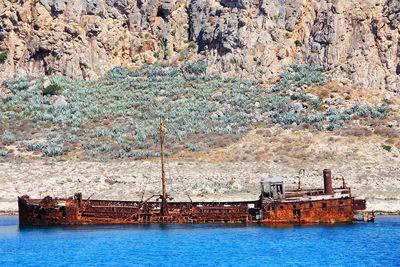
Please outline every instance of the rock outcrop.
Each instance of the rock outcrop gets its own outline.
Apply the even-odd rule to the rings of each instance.
[[[221,0],[139,0],[135,1],[121,0],[13,0],[0,2],[0,51],[8,52],[8,57],[0,69],[3,77],[15,74],[60,74],[76,78],[92,79],[103,74],[114,65],[122,65],[130,68],[144,64],[158,63],[179,65],[189,60],[206,59],[209,72],[232,76],[250,77],[267,81],[275,79],[282,68],[293,63],[308,64],[329,69],[334,77],[355,87],[388,90],[400,92],[400,2],[396,0]]]

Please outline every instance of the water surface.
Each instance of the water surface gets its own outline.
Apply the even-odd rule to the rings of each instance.
[[[62,227],[19,229],[17,217],[0,216],[0,266],[400,266],[400,217],[390,216],[379,217],[375,223],[357,223],[349,225],[287,226],[231,225],[152,225]]]

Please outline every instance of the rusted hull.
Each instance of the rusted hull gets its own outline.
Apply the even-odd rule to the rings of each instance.
[[[56,206],[50,207],[43,207],[39,205],[33,200],[19,198],[19,216],[21,226],[38,225],[79,225],[102,224],[130,224],[153,223],[245,223],[251,220],[249,215],[248,202],[222,203],[212,203],[172,202],[168,203],[168,215],[161,215],[160,210],[161,206],[159,202],[148,202],[143,205],[139,202],[106,201],[104,200],[82,200],[80,204],[71,199],[67,199],[65,210]]]
[[[54,199],[48,196],[42,199],[32,199],[26,195],[18,198],[20,226],[74,225],[111,224],[134,224],[157,223],[294,223],[348,223],[353,221],[355,211],[366,209],[366,200],[355,200],[351,195],[351,189],[346,186],[343,178],[343,187],[333,189],[331,172],[328,168],[323,171],[324,181],[324,189],[314,189],[302,190],[299,182],[298,190],[286,190],[282,180],[266,179],[261,180],[261,194],[258,200],[252,201],[230,202],[168,202],[169,197],[166,192],[165,173],[163,168],[162,174],[163,194],[157,197],[159,201],[150,202],[153,196],[143,201],[120,201],[98,200],[83,199],[81,192],[67,199]],[[373,221],[373,214],[366,220]]]
[[[262,223],[345,223],[353,221],[354,215],[353,203],[354,199],[350,198],[343,198],[341,199],[307,201],[284,203],[266,203],[263,207],[263,214]]]
[[[25,196],[18,199],[20,226],[80,225],[111,224],[135,224],[158,223],[348,223],[353,221],[354,213],[354,198],[347,198],[313,201],[299,201],[289,202],[261,200],[241,202],[169,202],[167,216],[160,213],[161,206],[160,202],[149,202],[93,200],[79,200],[71,198],[65,200],[47,199],[46,203],[41,200],[34,200]]]

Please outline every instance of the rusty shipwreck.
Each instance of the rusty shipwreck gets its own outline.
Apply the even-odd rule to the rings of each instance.
[[[344,184],[339,188],[333,188],[331,171],[327,169],[323,170],[324,189],[301,189],[300,182],[298,188],[290,190],[286,189],[282,180],[268,179],[261,181],[261,193],[258,199],[253,201],[219,202],[172,202],[168,195],[165,175],[163,123],[161,119],[160,129],[162,176],[162,194],[153,196],[145,200],[137,201],[120,201],[84,199],[81,193],[76,193],[73,197],[65,198],[55,198],[48,196],[42,199],[32,199],[27,195],[18,198],[19,214],[19,226],[81,225],[112,224],[176,223],[297,223],[349,223],[353,221],[357,211],[366,210],[366,201],[362,199],[356,199],[352,196],[351,189]],[[367,215],[364,219],[368,221],[373,221],[373,215]]]

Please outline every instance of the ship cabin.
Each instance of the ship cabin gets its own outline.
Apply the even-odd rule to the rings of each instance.
[[[264,177],[261,181],[261,186],[262,198],[264,199],[277,200],[284,199],[285,197],[285,191],[284,184],[282,179],[277,177]]]
[[[311,200],[316,197],[319,198],[324,198],[326,199],[351,197],[351,191],[349,187],[347,187],[343,178],[343,183],[342,187],[338,188],[333,188],[332,181],[332,175],[330,169],[325,169],[323,172],[323,176],[324,188],[314,188],[302,189],[300,183],[300,178],[298,185],[296,189],[290,188],[285,188],[285,186],[282,178],[278,177],[270,177],[270,176],[262,178],[261,183],[261,197],[263,201],[292,201],[296,199],[299,200]]]

